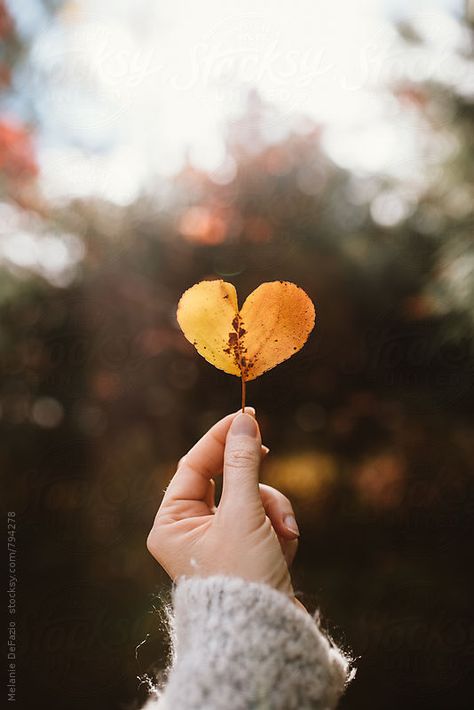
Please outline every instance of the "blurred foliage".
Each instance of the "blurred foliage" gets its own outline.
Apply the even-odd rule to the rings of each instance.
[[[0,150],[3,263],[0,270],[1,466],[11,508],[18,512],[21,568],[19,650],[22,670],[19,700],[50,708],[132,707],[139,694],[137,676],[165,663],[166,643],[150,594],[170,586],[143,545],[164,488],[180,455],[218,418],[239,406],[239,384],[198,358],[177,327],[174,308],[183,289],[203,278],[221,277],[232,281],[243,296],[265,280],[288,279],[301,285],[317,304],[317,330],[300,354],[248,386],[249,403],[255,404],[264,440],[271,449],[263,478],[290,495],[302,527],[301,548],[295,571],[296,585],[311,608],[320,604],[333,636],[360,657],[358,677],[341,705],[346,708],[472,708],[469,670],[472,663],[472,590],[468,589],[473,513],[473,201],[473,104],[452,88],[408,83],[391,87],[392,97],[432,135],[431,177],[422,190],[384,175],[357,175],[335,166],[321,147],[322,127],[311,125],[270,146],[261,137],[273,110],[253,94],[241,119],[228,127],[228,171],[217,177],[188,166],[170,182],[165,200],[159,184],[150,186],[134,204],[122,207],[96,199],[49,206],[41,197],[32,136],[20,117],[0,112]],[[0,57],[0,76],[14,93],[11,77],[24,52],[2,1],[0,5],[0,34],[8,40]],[[135,646],[148,636],[135,660]]]

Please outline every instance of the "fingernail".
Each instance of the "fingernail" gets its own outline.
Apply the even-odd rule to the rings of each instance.
[[[267,455],[270,451],[269,447],[262,445],[262,451],[264,455]]]
[[[255,408],[250,406],[246,406],[244,412],[245,410],[245,413],[255,417]]]
[[[242,413],[237,415],[233,421],[230,428],[229,433],[233,435],[244,435],[255,438],[257,437],[258,430],[256,421],[251,415]]]
[[[300,534],[298,526],[295,517],[292,515],[287,515],[284,519],[284,523],[289,532],[293,533],[294,535],[299,536]]]

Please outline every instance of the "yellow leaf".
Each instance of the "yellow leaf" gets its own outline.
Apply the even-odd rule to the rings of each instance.
[[[254,379],[290,357],[302,348],[314,326],[315,314],[313,303],[304,291],[293,283],[281,281],[263,283],[250,294],[239,311],[236,291],[233,285],[220,280],[200,282],[186,291],[179,301],[177,314],[178,322],[185,336],[205,359],[219,369],[242,378],[243,383]]]
[[[205,359],[216,367],[230,374],[241,376],[240,368],[235,359],[234,354],[229,352],[229,333],[233,330],[232,323],[238,312],[237,294],[234,286],[221,280],[203,281],[189,288],[182,296],[178,305],[177,316],[178,322],[185,336]]]

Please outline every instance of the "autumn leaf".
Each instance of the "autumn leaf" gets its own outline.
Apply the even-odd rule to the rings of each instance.
[[[314,326],[315,320],[315,310],[311,300],[304,291],[293,283],[282,281],[263,283],[247,297],[240,311],[235,286],[222,280],[214,280],[197,283],[182,295],[178,305],[177,316],[178,322],[185,336],[205,359],[219,369],[242,379],[242,406],[245,406],[245,383],[256,378],[290,357],[302,348]]]

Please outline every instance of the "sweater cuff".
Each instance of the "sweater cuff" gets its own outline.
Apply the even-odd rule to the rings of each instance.
[[[349,661],[325,636],[312,616],[298,607],[285,595],[264,584],[249,582],[239,578],[216,576],[205,578],[182,578],[175,588],[173,596],[174,607],[175,663],[177,673],[186,665],[186,672],[200,679],[195,688],[197,699],[190,707],[213,707],[214,692],[218,694],[219,699],[215,707],[230,708],[267,707],[277,710],[334,708],[349,678]],[[173,672],[172,668],[167,690],[173,690]]]

